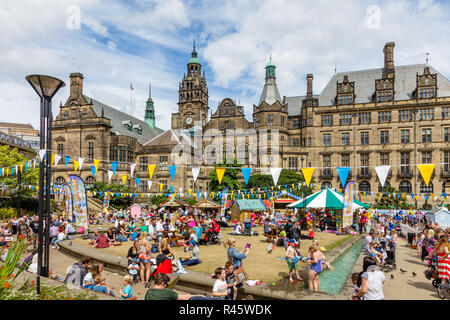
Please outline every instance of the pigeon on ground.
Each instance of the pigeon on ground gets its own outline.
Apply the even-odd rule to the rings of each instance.
[[[391,279],[394,279],[394,275],[392,273],[391,275]]]
[[[415,277],[417,275],[413,270],[412,275]]]
[[[400,268],[400,270],[402,273],[406,273],[407,271],[408,270],[404,270]]]
[[[70,241],[69,246],[72,246],[72,241]]]

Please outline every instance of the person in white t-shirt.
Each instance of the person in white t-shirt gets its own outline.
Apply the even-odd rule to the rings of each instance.
[[[214,284],[212,292],[212,296],[215,297],[219,297],[223,299],[228,295],[228,288],[226,280],[226,271],[224,268],[220,267],[215,270],[215,274],[217,278],[217,279]]]
[[[364,247],[367,254],[370,250],[370,246],[369,246],[371,242],[373,242],[374,231],[372,229],[367,236],[365,238],[365,242]]]
[[[373,264],[368,266],[366,271],[361,275],[361,286],[360,291],[354,294],[355,298],[361,297],[365,300],[384,300],[383,286],[386,279],[384,273],[380,271],[378,265]]]

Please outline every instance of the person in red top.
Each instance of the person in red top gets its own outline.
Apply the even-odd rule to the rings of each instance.
[[[105,233],[101,233],[96,242],[96,248],[106,248],[110,246],[108,237],[106,237]]]
[[[442,284],[448,284],[450,279],[450,259],[449,255],[450,247],[447,236],[443,235],[438,242],[435,247],[433,251],[433,255],[436,254],[438,258],[438,278],[442,280]]]

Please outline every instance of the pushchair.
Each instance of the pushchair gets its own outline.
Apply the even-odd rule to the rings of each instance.
[[[386,241],[385,239],[381,239],[379,249],[381,253],[383,256],[383,261],[381,265],[381,267],[385,272],[389,272],[396,269],[396,265],[395,252],[390,245],[391,250],[387,250],[386,247]]]
[[[217,223],[213,222],[212,222],[206,232],[204,240],[208,246],[212,244],[220,244],[221,235],[220,231],[220,227]]]
[[[245,219],[244,222],[244,231],[243,235],[248,236],[252,236],[252,226],[251,219]]]
[[[429,280],[433,279],[432,282],[433,287],[438,288],[441,283],[441,279],[438,278],[437,264],[438,262],[437,257],[427,258],[428,262],[428,266],[427,270],[424,271],[425,277]]]

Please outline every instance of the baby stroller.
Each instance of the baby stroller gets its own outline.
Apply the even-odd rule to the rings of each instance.
[[[220,232],[220,227],[216,222],[212,222],[209,226],[209,228],[206,232],[205,238],[204,240],[208,246],[212,244],[220,244],[221,233]]]
[[[242,233],[246,236],[252,236],[252,224],[250,219],[245,219],[244,224],[244,233]]]
[[[383,256],[383,261],[381,265],[381,267],[385,272],[389,272],[396,269],[395,254],[396,253],[392,250],[387,250],[386,247],[386,238],[385,240],[384,238],[380,240],[379,250]]]
[[[438,261],[436,257],[431,257],[433,258],[428,258],[428,267],[426,271],[424,271],[425,277],[429,280],[433,279],[432,282],[433,287],[437,288],[439,287],[441,283],[441,279],[438,278],[438,276],[437,265]]]

